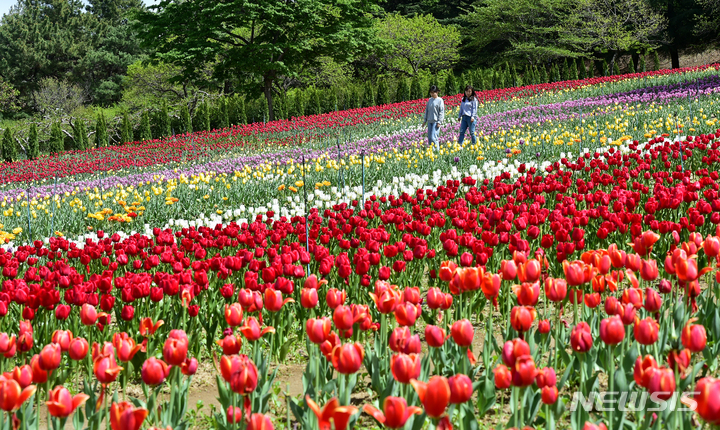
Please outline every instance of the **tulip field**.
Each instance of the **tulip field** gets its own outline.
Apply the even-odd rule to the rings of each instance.
[[[480,92],[477,141],[457,142],[459,96],[446,98],[447,120],[440,130],[440,151],[427,145],[421,125],[424,100],[169,137],[161,140],[66,153],[0,165],[0,267],[0,429],[183,430],[194,428],[233,429],[463,429],[695,429],[720,427],[720,141],[720,64]],[[211,363],[219,408],[201,421],[191,420],[189,394],[201,363]],[[292,356],[303,366],[301,395],[278,392],[278,373]]]

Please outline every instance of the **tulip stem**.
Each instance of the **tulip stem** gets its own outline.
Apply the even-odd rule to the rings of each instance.
[[[609,388],[609,395],[614,397],[614,364],[613,345],[608,345],[607,364],[608,368]],[[614,428],[613,425],[613,408],[611,405],[609,412],[609,423],[610,428]]]

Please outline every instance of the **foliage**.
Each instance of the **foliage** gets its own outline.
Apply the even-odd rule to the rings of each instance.
[[[398,14],[392,14],[376,22],[375,26],[381,41],[378,51],[370,58],[387,71],[400,75],[414,76],[424,69],[433,73],[450,68],[458,62],[461,36],[457,27],[440,25],[435,18],[430,15],[419,15],[412,18],[404,17]]]
[[[191,133],[193,130],[193,123],[187,103],[182,103],[180,109],[180,128],[179,133]]]
[[[4,130],[2,141],[2,156],[5,162],[11,162],[16,159],[15,148],[15,141],[12,135],[12,132],[9,127]]]
[[[36,124],[33,121],[30,125],[26,153],[28,159],[36,159],[39,154],[39,140],[37,128]]]
[[[104,113],[100,111],[97,116],[95,131],[95,146],[98,148],[105,147],[109,145],[109,137],[106,120]]]
[[[184,78],[201,79],[200,66],[208,62],[214,62],[214,79],[241,79],[242,86],[250,96],[265,93],[270,119],[274,118],[272,101],[274,88],[281,76],[296,77],[301,66],[310,67],[318,65],[321,57],[329,57],[339,61],[348,61],[369,48],[372,39],[370,30],[372,22],[370,13],[376,10],[375,2],[355,0],[339,2],[327,0],[298,0],[292,1],[258,0],[246,1],[241,4],[230,0],[200,0],[191,2],[166,0],[156,6],[156,13],[143,12],[137,13],[139,34],[146,46],[156,49],[155,58],[180,66]]]
[[[9,113],[17,111],[20,107],[18,97],[20,92],[9,83],[4,81],[0,75],[0,113],[4,112]]]
[[[139,133],[139,142],[147,141],[152,139],[152,134],[151,130],[149,114],[147,110],[142,112]]]
[[[134,142],[133,136],[133,132],[128,113],[123,111],[121,130],[121,139],[120,143]]]
[[[64,137],[60,122],[54,122],[51,127],[51,133],[48,148],[51,153],[61,153],[64,149]]]
[[[73,128],[73,135],[74,149],[79,150],[83,150],[88,149],[88,138],[84,120],[77,120],[75,125]]]
[[[61,81],[52,77],[44,78],[39,81],[38,88],[33,94],[35,108],[46,118],[54,118],[71,114],[83,105],[86,99],[84,91],[78,86],[66,81]]]

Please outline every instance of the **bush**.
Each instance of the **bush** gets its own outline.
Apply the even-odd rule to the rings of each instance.
[[[58,122],[54,122],[51,127],[51,131],[50,138],[48,145],[48,151],[54,154],[62,152],[64,149],[64,139],[60,123]]]
[[[450,70],[446,79],[444,91],[444,96],[451,96],[455,95],[459,93],[457,90],[458,86],[453,72]]]
[[[363,92],[362,107],[370,107],[375,106],[375,96],[373,92],[373,88],[369,82],[367,82],[364,87]]]
[[[390,99],[389,90],[388,86],[384,79],[380,79],[378,84],[377,95],[377,104],[382,105],[390,103]]]
[[[643,73],[646,72],[645,55],[641,53],[638,66],[638,71]]]
[[[182,102],[180,112],[180,128],[179,133],[191,133],[193,129],[193,122],[190,113],[189,109],[186,102]]]
[[[98,148],[108,146],[109,142],[109,138],[106,121],[103,113],[100,111],[97,118],[96,122],[95,137],[95,146]]]
[[[586,79],[587,77],[587,71],[584,60],[585,59],[579,58],[575,61],[577,62],[578,72],[578,78],[581,79]]]
[[[132,128],[127,111],[123,113],[121,128],[121,143],[134,142]]]
[[[10,128],[9,127],[5,129],[2,140],[2,155],[5,162],[11,162],[17,159],[15,141],[12,135]]]
[[[167,106],[167,103],[163,102],[160,110],[156,113],[154,123],[153,138],[161,138],[172,134],[171,128],[171,124]]]

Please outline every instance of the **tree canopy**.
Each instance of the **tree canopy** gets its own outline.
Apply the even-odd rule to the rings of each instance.
[[[191,1],[163,0],[156,7],[156,13],[142,12],[138,14],[140,36],[146,46],[155,50],[154,58],[182,67],[182,76],[194,79],[202,79],[201,64],[213,63],[214,77],[239,82],[248,93],[263,93],[267,100],[270,118],[274,119],[273,102],[274,87],[281,76],[296,76],[302,67],[317,64],[322,56],[347,61],[369,50],[372,40],[372,13],[378,8],[372,0],[202,0]]]

